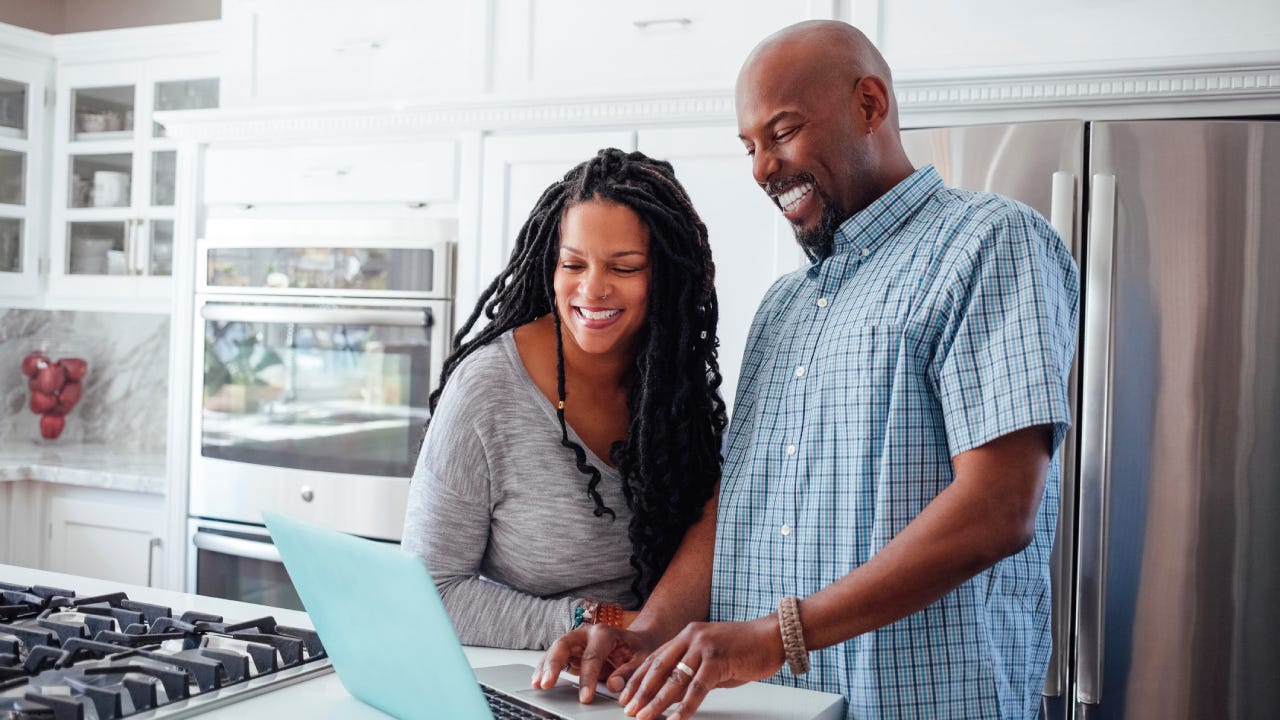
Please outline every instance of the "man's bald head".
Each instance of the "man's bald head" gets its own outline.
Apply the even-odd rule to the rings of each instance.
[[[753,176],[793,225],[801,245],[817,257],[829,252],[837,226],[868,205],[914,171],[902,149],[889,69],[882,55],[860,31],[845,23],[834,21],[809,21],[790,26],[766,38],[750,53],[739,74],[735,95],[739,135],[753,160]]]

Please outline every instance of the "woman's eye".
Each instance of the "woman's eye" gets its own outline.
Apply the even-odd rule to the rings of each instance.
[[[573,271],[582,269],[582,265],[568,262],[561,262],[561,268],[568,271]]]

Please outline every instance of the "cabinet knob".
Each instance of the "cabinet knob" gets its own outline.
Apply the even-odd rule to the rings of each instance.
[[[309,503],[314,499],[314,492],[312,486],[302,486],[300,496],[303,501]]]
[[[687,26],[692,23],[692,19],[685,17],[673,17],[669,18],[659,18],[634,20],[633,25],[640,30],[644,30],[654,26],[669,25]]]

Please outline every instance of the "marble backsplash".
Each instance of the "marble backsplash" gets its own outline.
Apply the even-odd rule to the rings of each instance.
[[[30,411],[27,379],[21,374],[21,361],[29,352],[40,349],[52,358],[81,357],[89,363],[82,398],[67,417],[66,428],[53,444],[106,443],[124,450],[163,451],[166,445],[169,347],[169,318],[165,315],[0,309],[0,441],[39,440],[39,417]]]

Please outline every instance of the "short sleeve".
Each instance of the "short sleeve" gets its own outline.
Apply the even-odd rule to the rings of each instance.
[[[1078,267],[1060,237],[1045,220],[1025,206],[1010,205],[983,221],[985,225],[955,253],[947,293],[951,301],[935,355],[931,374],[940,401],[952,457],[1020,429],[1040,425],[1052,425],[1055,450],[1071,425],[1068,386],[1078,326]]]

